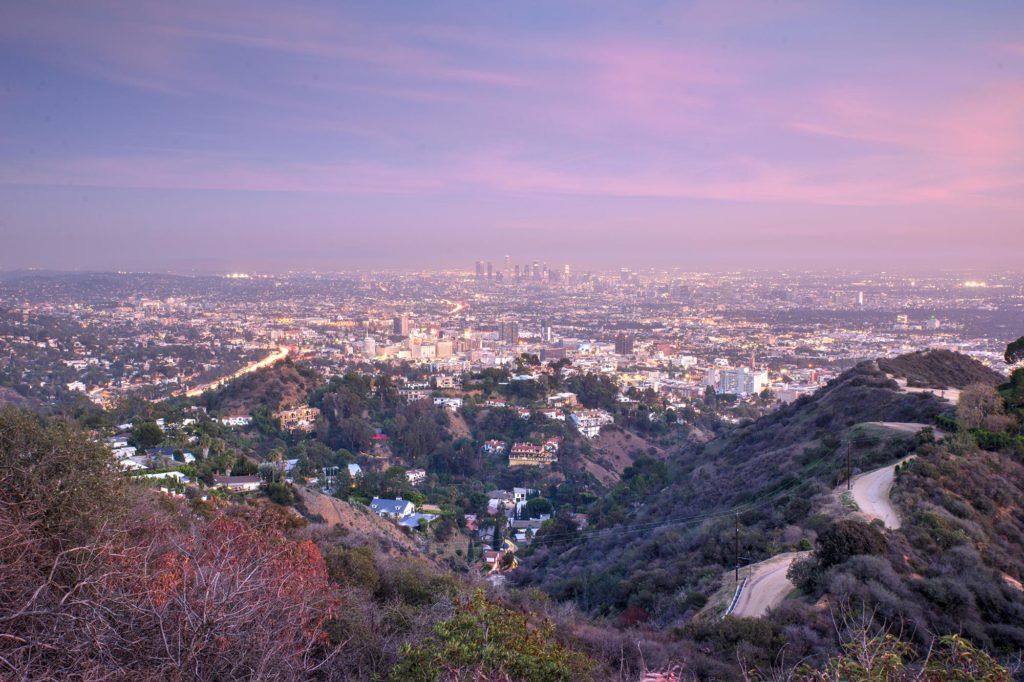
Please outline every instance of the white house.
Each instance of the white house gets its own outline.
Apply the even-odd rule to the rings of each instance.
[[[411,502],[400,498],[395,500],[385,499],[374,497],[369,508],[383,518],[401,519],[415,512],[415,505]]]
[[[600,427],[614,423],[614,418],[608,413],[602,410],[594,409],[574,412],[571,415],[573,422],[580,434],[589,439],[597,437],[600,433]]]

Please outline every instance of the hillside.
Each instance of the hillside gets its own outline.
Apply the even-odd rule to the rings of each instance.
[[[580,463],[583,470],[594,477],[602,486],[610,486],[619,481],[622,474],[637,458],[645,455],[661,459],[665,457],[665,451],[641,436],[620,428],[604,428],[600,435],[591,442],[590,452],[581,456]]]
[[[420,553],[417,543],[408,535],[402,532],[393,522],[382,519],[366,508],[302,487],[297,487],[301,509],[307,516],[313,518],[312,528],[338,532],[348,545],[358,545],[373,544],[378,551],[395,556],[412,556]]]
[[[0,386],[0,407],[9,406],[23,408],[29,408],[38,406],[38,401],[23,396],[12,388]]]
[[[215,391],[204,394],[199,401],[212,413],[225,415],[248,414],[251,409],[261,405],[273,410],[304,404],[319,379],[309,368],[298,367],[289,360],[285,359],[269,367],[247,374],[232,381]]]
[[[846,372],[817,393],[702,446],[693,445],[661,467],[654,461],[630,472],[630,476],[591,508],[591,523],[597,530],[569,549],[539,543],[517,578],[524,584],[540,585],[558,599],[572,599],[590,613],[614,615],[629,607],[641,608],[650,618],[667,624],[693,611],[717,586],[718,575],[734,562],[734,513],[715,514],[741,505],[741,552],[752,561],[761,560],[784,548],[794,549],[815,537],[814,513],[831,501],[831,491],[845,472],[846,444],[850,444],[857,471],[895,460],[912,446],[913,435],[894,433],[889,437],[865,436],[858,423],[880,421],[933,423],[937,414],[949,414],[951,406],[929,394],[904,394],[873,362],[865,362]]]
[[[954,388],[961,389],[972,384],[998,385],[1006,380],[1006,377],[968,356],[944,349],[932,349],[907,354],[892,358],[882,358],[877,361],[881,370],[893,377],[907,379],[907,386],[942,389]]]

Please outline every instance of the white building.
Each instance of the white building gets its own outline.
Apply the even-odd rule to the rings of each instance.
[[[600,433],[601,426],[609,425],[614,423],[614,418],[608,413],[602,410],[594,409],[573,412],[571,416],[573,422],[580,434],[589,439],[596,438]]]
[[[376,356],[376,343],[373,337],[368,336],[363,339],[363,354],[367,357],[372,358]]]
[[[745,367],[735,369],[719,369],[716,390],[719,394],[730,394],[743,396],[761,393],[769,384],[767,370],[753,371]]]

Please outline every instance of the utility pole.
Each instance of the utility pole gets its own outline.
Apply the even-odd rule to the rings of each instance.
[[[848,484],[847,488],[849,492],[852,488],[852,468],[851,451],[851,447],[852,443],[848,442],[847,447],[847,480]]]
[[[737,510],[735,518],[735,555],[736,559],[735,566],[735,579],[738,584],[739,581],[739,570],[740,566],[739,559],[739,513]]]

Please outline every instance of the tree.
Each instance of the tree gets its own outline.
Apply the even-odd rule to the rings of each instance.
[[[524,506],[524,514],[525,518],[534,519],[546,514],[551,514],[553,510],[551,503],[546,499],[542,497],[535,497],[528,500]]]
[[[392,671],[392,679],[401,679],[413,682],[455,682],[461,680],[527,680],[539,682],[550,682],[591,679],[592,663],[587,657],[560,644],[556,639],[554,626],[546,620],[537,627],[531,627],[525,614],[487,601],[482,590],[477,590],[469,601],[461,604],[454,617],[438,624],[432,639],[417,645],[404,645],[399,662]]]
[[[1012,365],[1024,359],[1024,335],[1007,345],[1004,357],[1006,363]]]
[[[341,465],[338,470],[335,476],[335,486],[333,495],[340,499],[346,499],[352,491],[353,487],[353,479],[347,465]]]
[[[142,450],[158,446],[163,440],[164,434],[160,427],[153,421],[145,421],[137,424],[133,427],[131,438],[133,445]]]
[[[1003,400],[994,388],[986,384],[972,384],[961,391],[959,400],[957,404],[957,418],[961,426],[968,429],[982,428],[991,417],[1003,414]]]
[[[845,562],[848,558],[858,555],[881,555],[887,550],[887,544],[884,536],[875,525],[852,519],[844,519],[830,526],[818,537],[818,546],[815,554],[823,569]]]

